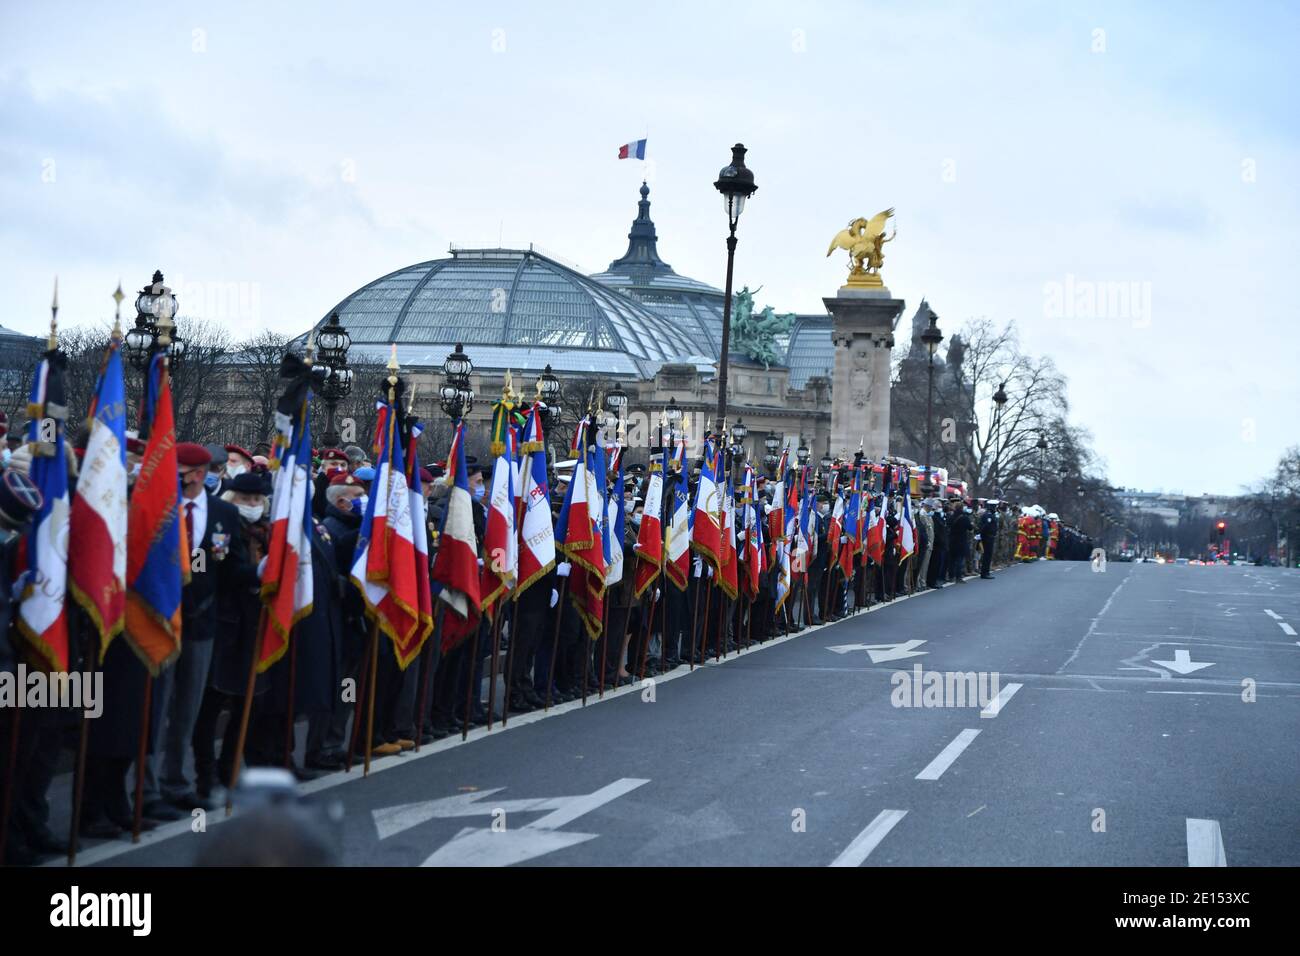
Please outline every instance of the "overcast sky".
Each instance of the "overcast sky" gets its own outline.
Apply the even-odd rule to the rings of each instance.
[[[182,315],[208,314],[244,332],[266,327],[296,334],[369,279],[446,253],[449,243],[535,245],[591,273],[622,254],[641,176],[649,178],[662,255],[680,273],[723,285],[725,221],[712,183],[735,141],[744,141],[760,188],[741,221],[736,277],[781,311],[815,312],[844,279],[843,255],[823,258],[830,237],[851,218],[896,206],[898,239],[887,247],[885,282],[912,309],[926,295],[949,333],[973,316],[1015,320],[1028,350],[1052,356],[1068,378],[1073,420],[1091,430],[1113,483],[1150,489],[1229,492],[1270,471],[1283,448],[1300,441],[1296,291],[1300,5],[1285,3],[582,3],[22,3],[0,0],[0,279],[8,295],[2,325],[35,334],[47,328],[51,279],[58,273],[63,322],[109,321],[118,276],[130,294],[159,267],[182,295]],[[618,145],[645,135],[650,163],[615,160]]]

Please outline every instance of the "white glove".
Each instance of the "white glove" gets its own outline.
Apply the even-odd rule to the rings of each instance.
[[[257,574],[260,579],[264,572],[265,567],[267,560],[267,556],[263,556],[260,560],[257,567]]]
[[[634,552],[641,549],[641,544],[638,540],[638,542],[634,543],[633,548]]]
[[[981,536],[977,533],[974,537],[974,541],[978,542],[981,541]]]
[[[842,544],[847,543],[848,539],[847,535],[841,535],[840,538],[840,543]]]
[[[714,571],[712,565],[708,565],[707,568],[708,577],[711,578],[714,576]]]
[[[561,562],[556,565],[556,573],[558,577],[568,577],[571,571],[571,563],[566,561],[565,562]]]
[[[559,598],[558,591],[553,588],[551,592],[550,603],[550,607],[553,608],[555,607],[557,603]]]
[[[697,578],[701,576],[702,566],[702,562],[700,556],[695,556],[693,559],[693,576]]]
[[[484,565],[484,561],[482,558],[478,558],[477,561],[477,566],[481,569]]]
[[[653,599],[656,603],[660,599],[661,593],[660,589],[656,588],[654,592]]]

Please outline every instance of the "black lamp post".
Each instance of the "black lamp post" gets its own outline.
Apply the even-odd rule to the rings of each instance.
[[[472,363],[464,351],[462,343],[457,343],[454,351],[448,355],[443,365],[444,382],[439,391],[440,403],[442,409],[454,422],[465,417],[472,408],[475,395],[470,385],[470,376],[473,370]]]
[[[722,331],[720,348],[716,420],[721,423],[726,416],[728,362],[734,257],[736,245],[736,226],[747,200],[756,190],[753,173],[745,166],[744,159],[746,148],[739,143],[732,147],[732,161],[720,171],[718,180],[713,185],[722,194],[729,227],[729,235],[726,241],[728,251]]]
[[[994,460],[990,482],[994,494],[998,494],[998,481],[1000,477],[1000,455],[1001,451],[1000,436],[1000,425],[1003,409],[1008,399],[1005,389],[1006,381],[1000,383],[992,398],[995,408],[991,429],[994,448]]]
[[[335,416],[338,403],[351,393],[353,381],[353,372],[348,366],[348,351],[350,347],[350,335],[341,324],[336,311],[329,318],[316,337],[318,352],[313,368],[320,380],[320,394],[325,403],[327,412],[326,428],[322,438],[324,446],[330,448],[338,447],[341,439],[335,428]]]
[[[134,327],[127,332],[124,338],[124,346],[129,362],[138,371],[145,372],[158,349],[170,346],[169,353],[173,374],[175,364],[184,354],[184,343],[175,335],[173,319],[178,309],[178,302],[171,289],[165,285],[162,271],[155,271],[152,281],[137,294],[135,305],[137,312]]]
[[[796,451],[796,457],[801,467],[807,465],[810,455],[810,450],[801,434],[799,446]]]
[[[539,377],[536,386],[538,395],[545,409],[545,419],[544,424],[548,432],[553,428],[558,426],[562,412],[560,401],[562,390],[561,384],[548,363]]]
[[[1036,492],[1037,495],[1042,496],[1045,476],[1045,454],[1048,447],[1048,443],[1045,437],[1041,434],[1036,444],[1040,458]]]
[[[934,368],[933,362],[936,350],[943,339],[943,335],[937,324],[937,315],[931,310],[928,328],[921,334],[921,340],[926,346],[928,353],[928,360],[927,364],[928,374],[926,430],[925,471],[923,493],[928,496],[932,491],[931,469]]]
[[[776,468],[779,463],[778,453],[782,439],[774,433],[770,433],[764,440],[764,446],[766,454],[764,459],[764,463],[769,473],[769,478],[774,478]]]

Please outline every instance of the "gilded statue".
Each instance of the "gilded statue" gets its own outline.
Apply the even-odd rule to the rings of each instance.
[[[869,219],[857,218],[852,221],[834,237],[827,252],[828,257],[837,249],[847,249],[850,259],[849,286],[884,288],[879,273],[883,263],[883,244],[896,238],[896,230],[889,236],[884,235],[888,220],[894,216],[894,208],[890,207]]]

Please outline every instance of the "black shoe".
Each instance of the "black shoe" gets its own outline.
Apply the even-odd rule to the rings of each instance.
[[[210,804],[196,793],[190,792],[173,797],[166,798],[166,802],[173,807],[189,812],[196,809],[211,810]]]
[[[517,714],[523,714],[533,711],[535,708],[531,702],[521,694],[517,693],[510,696],[509,701],[509,712]]]
[[[435,740],[443,739],[450,735],[452,731],[449,725],[442,723],[433,723],[430,727],[429,735]]]
[[[531,705],[534,710],[541,708],[545,705],[544,698],[533,689],[529,688],[523,692],[524,699]]]
[[[323,753],[305,761],[305,765],[308,769],[328,772],[332,772],[344,769],[346,762],[345,757],[339,753]]]
[[[326,775],[329,771],[296,766],[289,768],[298,782],[308,782],[319,778]]]
[[[64,856],[68,855],[69,849],[68,839],[58,837],[48,830],[33,837],[28,837],[27,842],[28,848],[39,854]]]
[[[160,799],[147,802],[143,809],[143,815],[148,818],[163,822],[172,822],[184,818],[187,814],[166,801]]]
[[[93,821],[84,821],[80,824],[79,833],[83,838],[92,839],[115,840],[123,834],[123,828],[107,819],[100,819]]]
[[[993,574],[981,574],[979,578],[989,580],[993,579]]]

